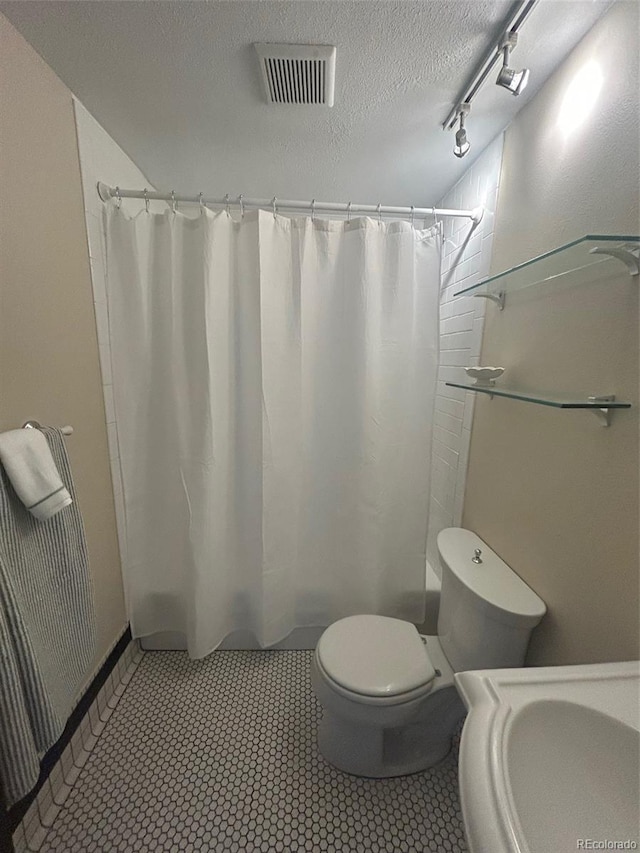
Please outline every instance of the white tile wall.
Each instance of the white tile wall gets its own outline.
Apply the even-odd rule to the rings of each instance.
[[[124,504],[113,392],[106,278],[107,270],[103,223],[103,204],[98,195],[96,187],[98,180],[114,186],[155,189],[130,159],[78,100],[74,99],[77,136],[83,187],[85,214],[101,367],[118,535],[122,564],[126,563],[125,525]],[[124,209],[133,214],[140,211],[141,201],[124,199],[122,203]]]
[[[440,570],[437,549],[437,534],[441,529],[461,524],[475,394],[446,386],[445,381],[465,381],[464,366],[479,364],[486,300],[470,297],[455,297],[453,293],[470,286],[489,274],[494,223],[501,168],[503,140],[502,134],[482,154],[459,181],[439,203],[440,207],[469,209],[481,205],[485,208],[484,218],[475,229],[465,220],[448,219],[444,221],[445,244],[443,250],[440,315],[440,358],[432,452],[432,474],[427,559],[439,576]],[[487,310],[496,310],[493,305]]]

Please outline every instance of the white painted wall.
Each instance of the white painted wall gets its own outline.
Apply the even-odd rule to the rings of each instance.
[[[121,561],[124,569],[126,561],[125,521],[123,492],[113,393],[109,333],[106,270],[106,251],[103,226],[103,204],[98,195],[96,187],[98,180],[113,186],[154,188],[137,167],[78,100],[74,98],[76,126],[81,171],[94,303],[95,309],[107,427],[109,451]],[[122,200],[123,208],[132,215],[140,210],[140,202],[135,200]]]
[[[635,0],[616,2],[506,130],[503,173],[496,225],[493,271],[497,272],[588,233],[629,233],[638,234],[638,213],[640,146],[640,77],[638,55],[640,48],[640,4]]]
[[[126,625],[113,500],[110,481],[105,422],[81,190],[81,182],[71,92],[0,13],[0,114],[2,118],[0,166],[0,430],[16,429],[29,418],[51,425],[71,424],[76,430],[67,443],[79,505],[83,517],[96,610],[97,640],[95,655],[86,672],[80,696],[116,643]]]
[[[615,413],[609,428],[601,428],[589,412],[559,410],[484,397],[476,400],[464,519],[545,601],[549,611],[533,636],[528,662],[537,666],[637,659],[639,652],[638,492],[639,409],[638,282],[618,261],[602,264],[601,279],[590,284],[575,274],[508,295],[504,313],[488,310],[482,357],[505,365],[511,386],[579,397],[608,392],[632,403],[632,408]],[[589,233],[638,235],[640,212],[640,80],[638,67],[640,11],[638,2],[617,2],[610,9],[507,129],[491,271],[496,272]]]
[[[445,381],[463,381],[467,378],[462,367],[479,364],[485,310],[495,310],[494,306],[471,296],[455,297],[455,293],[474,284],[489,273],[496,208],[502,159],[503,135],[499,135],[439,203],[440,207],[469,208],[484,205],[485,213],[480,225],[473,230],[466,221],[450,219],[444,221],[445,243],[443,253],[440,313],[440,357],[432,455],[432,475],[427,560],[440,577],[441,572],[437,552],[437,534],[444,528],[461,524],[469,447],[475,394],[446,386]]]

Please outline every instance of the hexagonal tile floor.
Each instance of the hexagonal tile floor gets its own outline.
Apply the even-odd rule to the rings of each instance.
[[[271,853],[301,851],[386,851],[390,853],[466,851],[457,787],[457,748],[438,767],[412,776],[383,780],[353,777],[336,770],[319,755],[314,741],[321,711],[311,688],[309,669],[312,651],[219,651],[197,662],[181,652],[147,652],[46,838],[40,851],[140,853],[166,851],[263,851]]]

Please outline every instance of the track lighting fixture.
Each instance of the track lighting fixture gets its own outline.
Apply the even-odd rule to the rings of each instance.
[[[455,137],[455,143],[453,151],[455,155],[460,158],[464,157],[470,149],[470,143],[468,140],[466,130],[464,125],[465,117],[469,112],[470,108],[470,103],[464,103],[460,105],[459,112],[459,128],[456,132]]]
[[[526,87],[529,77],[529,69],[515,70],[509,67],[510,54],[517,44],[519,32],[540,0],[515,0],[509,4],[509,12],[498,32],[505,34],[499,41],[493,41],[465,83],[441,127],[446,131],[452,130],[459,124],[455,137],[454,155],[460,158],[464,157],[470,148],[464,124],[473,100],[478,94],[484,83],[489,79],[498,63],[502,62],[502,67],[495,83],[518,96]]]
[[[511,92],[514,96],[518,96],[525,88],[528,82],[530,72],[527,68],[517,71],[509,67],[509,61],[510,53],[517,44],[518,36],[516,32],[511,31],[507,33],[501,47],[503,54],[503,65],[496,80],[496,85],[501,86]]]

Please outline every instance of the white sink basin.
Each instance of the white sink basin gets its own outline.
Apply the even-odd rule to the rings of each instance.
[[[629,842],[626,847],[591,847],[591,849],[640,849],[640,666],[639,662],[579,666],[494,670],[460,673],[455,676],[458,689],[470,713],[465,723],[460,750],[460,794],[470,853],[562,853],[581,849],[580,840],[595,842]]]

